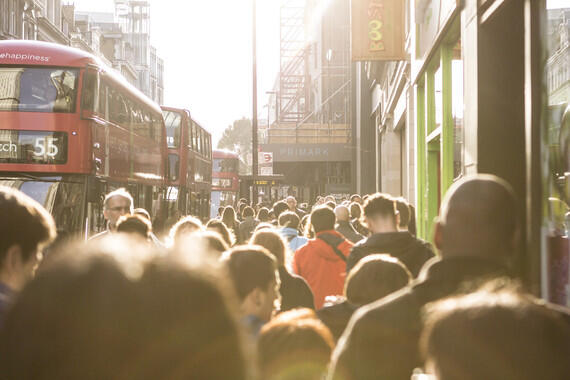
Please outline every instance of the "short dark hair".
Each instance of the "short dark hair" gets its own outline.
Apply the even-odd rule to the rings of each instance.
[[[269,209],[265,207],[261,207],[258,212],[257,215],[257,219],[261,222],[265,222],[270,221],[269,213]]]
[[[296,309],[281,313],[261,328],[257,347],[261,376],[261,378],[269,380],[275,379],[306,380],[320,378],[326,371],[334,345],[333,338],[330,331],[321,321],[316,318],[314,311],[307,309]]]
[[[335,206],[336,208],[336,203],[332,201],[328,201],[324,204],[328,207],[333,210],[334,210]]]
[[[98,240],[74,248],[59,261],[40,272],[19,295],[5,320],[4,328],[0,333],[0,366],[3,376],[13,379],[34,377],[38,379],[65,378],[80,378],[103,379],[119,377],[136,378],[190,378],[200,380],[247,379],[247,361],[239,328],[227,291],[229,287],[221,277],[206,274],[206,268],[191,270],[166,258],[156,258],[147,263],[141,262],[140,271],[129,270],[132,262],[123,264],[112,256],[147,249],[150,256],[156,255],[151,246],[143,247],[128,239],[116,235],[111,246],[108,241]],[[106,247],[112,251],[107,253],[99,247]],[[198,356],[201,360],[187,360]],[[220,366],[220,357],[225,359]]]
[[[14,245],[18,245],[21,249],[22,259],[26,261],[35,253],[35,249],[41,244],[46,244],[55,239],[56,231],[54,220],[44,207],[30,197],[18,190],[6,187],[0,187],[0,210],[3,216],[0,220],[0,265],[3,265],[4,257],[9,248]]]
[[[275,215],[276,218],[279,218],[280,214],[288,210],[288,206],[286,202],[284,201],[277,201],[273,206],[273,211]]]
[[[467,295],[449,298],[427,306],[427,316],[420,344],[422,351],[435,365],[441,380],[456,379],[474,380],[479,379],[528,380],[542,378],[556,380],[567,379],[570,372],[570,330],[566,321],[561,314],[547,307],[531,297],[507,289],[496,291],[481,290]]]
[[[280,227],[286,227],[296,229],[298,228],[300,221],[300,220],[299,216],[295,213],[291,211],[287,211],[285,212],[284,212],[279,216],[278,223]]]
[[[142,208],[136,208],[133,210],[133,214],[144,216],[146,218],[150,221],[151,221],[151,217],[149,212],[146,209]]]
[[[242,302],[255,288],[266,289],[271,281],[275,280],[275,272],[277,269],[277,262],[274,256],[262,246],[249,245],[247,246],[238,246],[228,251],[224,260],[234,284],[237,295]]]
[[[350,197],[350,202],[354,202],[356,198],[358,198],[362,199],[362,197],[358,194],[352,194]]]
[[[362,207],[359,203],[355,202],[351,202],[350,207],[350,212],[351,218],[355,218],[359,219],[361,217],[362,211]]]
[[[278,266],[285,266],[285,258],[287,247],[287,245],[283,238],[276,230],[272,229],[263,229],[255,232],[252,237],[250,241],[251,244],[258,245],[263,247],[268,250],[271,254],[275,256]]]
[[[247,206],[243,208],[242,215],[243,218],[253,216],[255,215],[255,213],[252,207],[248,206]]]
[[[408,269],[398,259],[386,254],[374,254],[362,258],[350,272],[348,275],[345,286],[345,295],[350,303],[357,305],[362,305],[370,303],[406,286],[411,281],[412,276]]]
[[[132,214],[128,215],[122,215],[117,222],[117,232],[130,233],[134,233],[146,239],[150,238],[152,227],[151,223],[147,218],[140,215]]]
[[[363,211],[364,216],[369,218],[373,218],[380,215],[384,217],[393,217],[395,222],[397,213],[396,203],[394,199],[389,195],[384,193],[377,193],[368,197],[364,204]]]
[[[330,230],[334,229],[335,221],[335,215],[333,210],[327,206],[319,206],[312,211],[310,218],[310,222],[316,234],[322,231]]]
[[[408,225],[410,220],[410,208],[408,203],[405,198],[399,197],[395,199],[396,203],[397,210],[399,214],[399,227],[403,228],[407,228]]]

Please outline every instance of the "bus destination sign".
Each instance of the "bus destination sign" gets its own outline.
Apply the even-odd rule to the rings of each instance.
[[[67,133],[61,132],[27,131],[15,130],[0,130],[0,164],[65,164],[67,161]]]

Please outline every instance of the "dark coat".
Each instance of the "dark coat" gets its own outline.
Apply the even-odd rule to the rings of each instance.
[[[247,244],[252,235],[255,228],[259,222],[258,220],[252,217],[248,217],[239,224],[238,231],[238,236],[236,236],[239,244]]]
[[[436,258],[426,264],[419,279],[409,286],[384,298],[362,307],[355,312],[343,336],[343,343],[336,348],[328,379],[359,380],[401,380],[409,380],[413,369],[422,365],[418,349],[418,343],[421,330],[421,308],[428,303],[455,294],[466,282],[473,281],[478,282],[507,274],[506,267],[496,261],[472,257],[457,257],[440,260]]]
[[[317,311],[317,316],[330,330],[333,336],[336,343],[344,331],[351,317],[358,306],[352,304],[345,300],[344,302],[334,305],[324,307]]]
[[[356,243],[365,238],[364,237],[364,236],[358,233],[351,224],[347,221],[339,221],[335,227],[335,230],[343,235],[345,238],[353,243]]]
[[[288,272],[285,267],[281,266],[279,268],[279,273],[281,284],[279,289],[281,296],[281,311],[285,311],[296,308],[302,307],[314,309],[314,299],[313,294],[309,286],[303,278]]]
[[[359,260],[368,255],[378,253],[386,253],[400,260],[410,271],[413,277],[417,277],[424,263],[435,256],[430,244],[422,240],[415,237],[406,231],[401,231],[397,232],[381,233],[374,234],[362,241],[354,245],[348,258],[346,272],[349,273]]]

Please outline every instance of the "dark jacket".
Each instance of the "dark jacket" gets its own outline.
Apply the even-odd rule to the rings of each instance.
[[[419,279],[409,286],[384,298],[362,307],[355,312],[344,335],[342,344],[337,347],[333,355],[333,360],[328,379],[359,380],[378,379],[401,380],[409,380],[414,368],[422,365],[418,349],[418,343],[421,330],[421,308],[428,303],[454,294],[471,280],[479,282],[507,274],[507,268],[497,261],[473,257],[457,257],[440,260],[436,258],[426,264]]]
[[[365,238],[364,237],[364,236],[358,233],[351,224],[347,221],[339,221],[335,227],[335,230],[343,235],[345,238],[353,243],[356,243]]]
[[[259,221],[251,217],[246,217],[245,220],[240,223],[238,229],[238,236],[236,236],[238,243],[243,244],[247,244],[252,235],[255,228],[259,222]]]
[[[406,231],[401,231],[397,232],[381,233],[374,234],[362,241],[354,245],[348,258],[346,272],[349,273],[359,260],[368,255],[378,253],[386,253],[400,260],[410,271],[413,277],[417,277],[424,263],[435,256],[430,244],[422,240],[415,237]]]
[[[314,309],[314,305],[313,294],[310,288],[304,279],[299,276],[290,274],[285,267],[281,266],[278,268],[281,283],[279,291],[281,295],[281,311],[285,311],[302,307]]]
[[[324,307],[317,311],[317,316],[330,330],[333,336],[336,343],[344,331],[351,317],[358,306],[352,304],[345,300],[345,301],[338,304]]]

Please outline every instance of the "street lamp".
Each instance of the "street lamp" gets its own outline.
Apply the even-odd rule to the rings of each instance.
[[[257,128],[258,130],[257,121],[257,74],[256,51],[256,0],[252,0],[252,42],[253,64],[253,100],[252,135],[252,179],[253,183],[252,188],[252,200],[254,201],[254,205],[257,204],[257,200],[258,196],[257,191],[257,186],[256,182],[258,173],[258,143]]]

